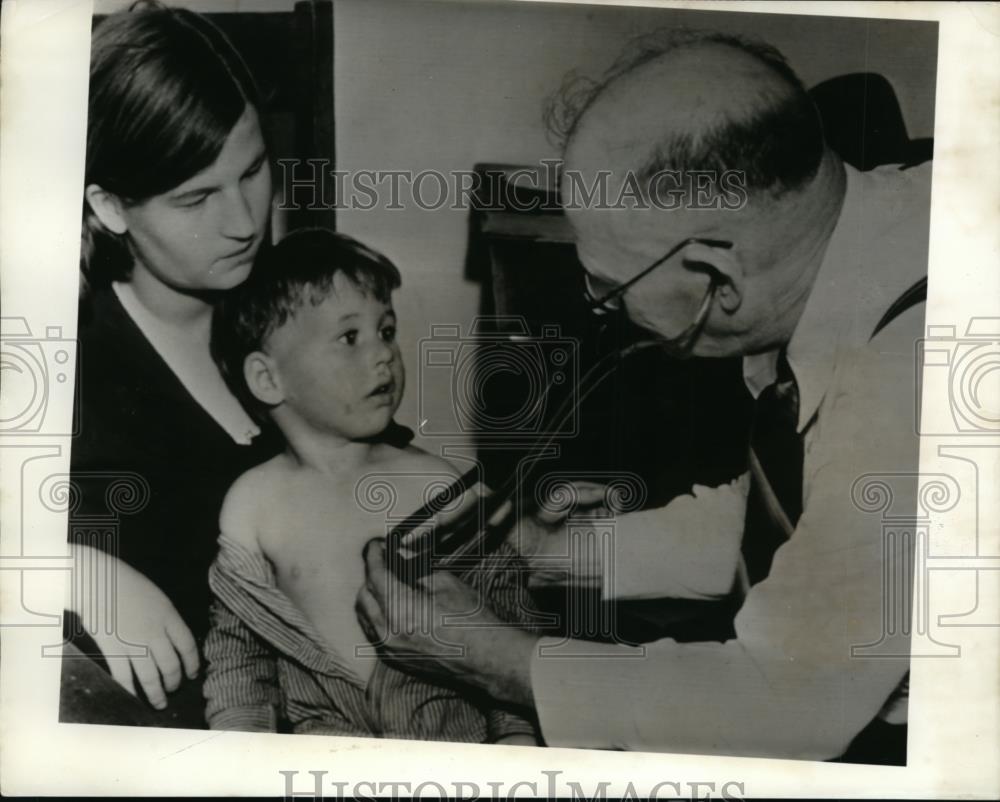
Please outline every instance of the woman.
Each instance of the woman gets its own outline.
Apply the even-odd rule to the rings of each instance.
[[[70,537],[78,563],[71,606],[76,615],[73,641],[86,643],[120,684],[166,714],[155,719],[129,712],[130,721],[204,727],[200,689],[200,642],[208,627],[207,569],[215,555],[218,511],[225,491],[237,475],[271,454],[273,447],[227,389],[208,352],[212,309],[220,294],[243,282],[266,235],[272,194],[271,177],[255,86],[245,64],[224,35],[202,16],[190,11],[149,4],[110,16],[96,28],[92,43],[84,206],[77,423],[71,458],[73,478],[79,496],[70,517]],[[81,711],[78,701],[94,694],[74,690],[74,679],[95,674],[76,660],[64,666],[63,720],[121,721],[121,711]]]

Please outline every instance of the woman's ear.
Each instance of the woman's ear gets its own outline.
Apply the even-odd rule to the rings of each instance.
[[[244,378],[250,391],[257,400],[269,406],[276,406],[284,400],[284,394],[279,375],[273,359],[262,351],[255,351],[247,356],[244,361]]]
[[[92,183],[85,188],[85,199],[102,225],[111,233],[119,235],[126,233],[128,226],[122,212],[122,202],[117,196]]]
[[[745,273],[742,264],[732,249],[698,242],[693,242],[684,249],[684,261],[705,265],[712,270],[716,284],[715,296],[725,312],[734,313],[740,308],[745,288]]]

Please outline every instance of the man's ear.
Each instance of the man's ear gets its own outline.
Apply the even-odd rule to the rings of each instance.
[[[733,313],[739,309],[745,289],[745,274],[742,263],[730,248],[695,242],[684,248],[683,257],[685,262],[705,265],[711,269],[716,283],[715,297],[726,313]]]
[[[122,202],[117,196],[92,183],[85,188],[85,199],[103,226],[112,233],[120,235],[125,233],[128,228],[127,223],[122,213]]]
[[[257,400],[269,406],[276,406],[284,400],[284,393],[276,366],[273,359],[262,351],[255,351],[247,356],[244,361],[244,377],[249,390]]]

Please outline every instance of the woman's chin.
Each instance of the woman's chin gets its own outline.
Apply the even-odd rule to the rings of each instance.
[[[250,259],[219,271],[212,274],[212,280],[210,289],[223,291],[232,289],[242,284],[249,277],[254,260]]]

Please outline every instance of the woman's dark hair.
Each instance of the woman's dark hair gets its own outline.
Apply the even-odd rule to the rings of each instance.
[[[244,374],[244,361],[249,354],[264,349],[268,338],[307,304],[318,305],[335,293],[335,279],[339,273],[358,289],[383,303],[389,303],[392,292],[402,284],[399,270],[387,257],[347,235],[321,228],[303,228],[292,232],[276,245],[261,252],[249,278],[238,287],[224,294],[214,309],[211,344],[212,355],[231,391],[258,421],[267,421],[267,409],[248,389]]]
[[[257,89],[246,64],[223,33],[199,13],[142,1],[128,11],[112,14],[97,25],[92,35],[85,185],[95,184],[127,203],[135,203],[170,190],[215,162],[230,132],[248,105],[259,109]],[[85,283],[98,286],[129,277],[132,261],[125,237],[112,234],[103,227],[84,200],[81,263]]]

